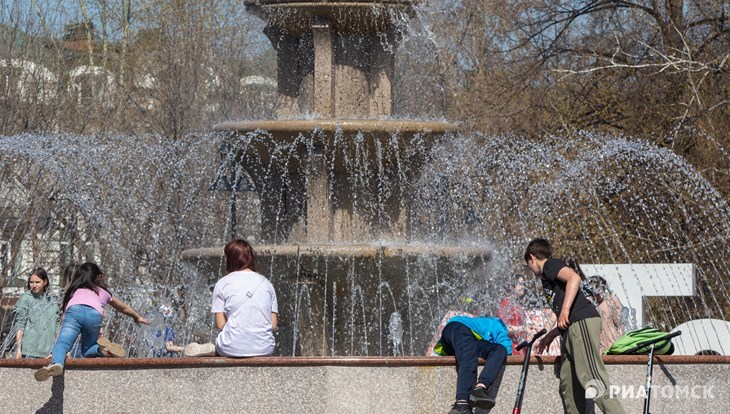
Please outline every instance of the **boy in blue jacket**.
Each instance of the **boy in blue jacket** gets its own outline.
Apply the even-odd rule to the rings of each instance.
[[[456,316],[448,313],[444,318],[446,322],[439,340],[434,348],[435,353],[441,355],[455,355],[457,374],[456,401],[449,414],[472,413],[471,407],[477,407],[486,410],[491,409],[495,404],[495,400],[488,396],[487,389],[492,385],[506,363],[506,356],[512,354],[512,342],[508,335],[507,327],[501,319],[490,317]],[[485,360],[485,365],[477,379],[478,361],[480,357]]]

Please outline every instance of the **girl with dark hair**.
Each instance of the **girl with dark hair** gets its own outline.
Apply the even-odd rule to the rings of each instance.
[[[62,275],[61,290],[61,300],[66,289],[75,278],[79,270],[80,266],[75,263],[70,263],[65,267]],[[78,358],[82,357],[80,349],[80,342],[77,338],[69,354],[71,357]]]
[[[113,296],[106,287],[102,284],[103,274],[97,265],[93,263],[85,263],[80,266],[67,287],[64,294],[63,305],[64,313],[61,328],[52,351],[52,364],[39,369],[35,373],[35,379],[42,382],[52,376],[58,376],[63,374],[66,355],[71,349],[77,337],[81,334],[81,352],[84,357],[125,357],[125,352],[121,345],[112,342],[108,339],[99,337],[104,308],[108,304],[118,311],[133,318],[136,323],[150,324],[147,320],[143,318],[130,307]]]
[[[22,294],[16,303],[14,309],[17,329],[16,336],[16,358],[44,358],[48,356],[52,347],[59,321],[59,311],[57,303],[48,293],[49,281],[46,271],[39,266],[31,271],[27,284],[27,291]]]
[[[252,247],[247,241],[239,239],[228,242],[224,248],[228,274],[217,282],[213,291],[212,310],[214,314],[216,327],[221,330],[216,339],[215,344],[209,343],[205,344],[191,343],[185,347],[185,356],[207,356],[246,357],[272,355],[276,344],[273,333],[277,326],[278,305],[275,290],[267,278],[255,271],[255,255]]]
[[[71,282],[75,279],[76,276],[79,271],[80,266],[75,263],[69,263],[64,269],[62,280],[63,287],[64,289],[69,286]]]
[[[608,287],[608,282],[602,277],[597,275],[589,277],[587,287],[590,296],[588,298],[594,302],[601,317],[600,351],[602,353],[612,345],[624,332],[624,327],[622,323],[623,306],[619,300]],[[628,308],[626,312],[628,315]]]

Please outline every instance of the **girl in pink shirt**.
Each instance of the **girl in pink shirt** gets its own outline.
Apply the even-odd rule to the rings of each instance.
[[[51,376],[58,376],[63,374],[66,355],[71,349],[78,336],[81,335],[81,352],[84,357],[125,357],[125,352],[121,345],[112,342],[108,339],[99,337],[104,307],[109,304],[118,311],[133,318],[136,323],[150,324],[147,320],[143,318],[129,306],[114,297],[102,283],[103,274],[97,265],[93,263],[85,263],[78,268],[64,294],[63,306],[64,312],[62,325],[52,351],[52,364],[35,371],[35,379],[43,382]]]

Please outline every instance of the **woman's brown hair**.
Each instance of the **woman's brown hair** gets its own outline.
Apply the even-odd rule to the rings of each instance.
[[[226,244],[224,248],[224,252],[226,260],[226,269],[229,273],[232,272],[247,269],[254,271],[256,271],[255,264],[255,255],[252,246],[246,241],[242,239],[234,239]]]

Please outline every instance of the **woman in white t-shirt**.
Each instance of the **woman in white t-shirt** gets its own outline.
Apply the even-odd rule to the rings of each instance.
[[[226,263],[226,269],[229,273],[217,282],[214,289],[211,310],[214,315],[216,327],[221,330],[216,339],[215,344],[206,344],[190,343],[185,347],[185,356],[204,356],[247,357],[272,355],[276,346],[273,333],[277,326],[278,305],[275,290],[267,278],[256,272],[254,251],[247,241],[240,239],[229,241],[224,248]]]

